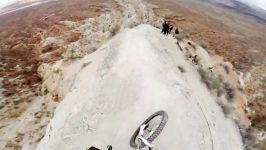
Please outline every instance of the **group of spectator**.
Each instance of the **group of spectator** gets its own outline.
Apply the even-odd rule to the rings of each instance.
[[[173,27],[174,26],[170,25],[170,22],[164,21],[164,23],[162,25],[163,28],[161,32],[162,33],[165,35],[171,34],[172,29],[173,31]]]

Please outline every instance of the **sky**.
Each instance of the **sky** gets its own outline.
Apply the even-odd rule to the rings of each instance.
[[[237,0],[239,1],[247,4],[251,6],[255,6],[263,9],[266,10],[266,0]]]
[[[0,8],[12,3],[18,0],[0,0]]]

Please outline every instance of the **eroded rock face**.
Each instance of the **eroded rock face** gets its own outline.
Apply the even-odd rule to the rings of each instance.
[[[251,121],[251,126],[249,130],[247,141],[247,146],[251,148],[258,147],[262,149],[266,149],[266,121],[265,123],[266,117],[266,66],[263,66],[259,67],[254,67],[251,71],[249,75],[247,75],[245,82],[245,86],[244,90],[249,99],[246,109],[246,111]]]
[[[53,51],[56,49],[57,49],[63,46],[64,45],[64,41],[63,40],[56,37],[50,37],[46,38],[43,42],[42,40],[41,47],[41,53],[45,53]]]
[[[34,7],[38,9],[29,8],[10,14],[0,16],[1,21],[0,32],[0,119],[0,149],[16,149],[21,150],[24,144],[26,150],[33,149],[35,144],[42,138],[45,131],[46,126],[53,114],[54,109],[56,105],[51,99],[49,95],[45,95],[41,92],[42,76],[37,73],[38,66],[44,63],[52,63],[63,58],[62,55],[65,51],[64,47],[70,43],[75,42],[80,39],[82,35],[80,33],[71,31],[70,27],[60,23],[63,19],[75,22],[99,15],[105,12],[103,2],[110,4],[115,2],[111,1],[100,1],[102,0],[92,1],[78,0],[74,2],[68,1],[69,2],[62,1],[48,3]],[[51,14],[56,12],[54,15],[44,20],[42,18],[47,14]],[[56,87],[48,86],[48,90],[52,91]],[[53,94],[54,99],[59,99],[57,94]],[[71,9],[71,15],[68,14]]]

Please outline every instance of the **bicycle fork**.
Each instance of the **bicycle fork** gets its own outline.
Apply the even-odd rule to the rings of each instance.
[[[142,142],[147,146],[148,146],[149,150],[152,150],[153,149],[153,145],[143,137],[144,130],[147,125],[145,124],[143,125],[141,125],[139,135],[137,138],[138,140],[137,146],[137,150],[141,150],[141,146]]]

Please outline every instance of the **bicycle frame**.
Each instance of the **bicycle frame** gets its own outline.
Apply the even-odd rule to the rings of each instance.
[[[147,126],[148,125],[144,124],[140,126],[140,129],[138,137],[137,136],[138,141],[137,146],[137,150],[141,150],[141,144],[142,142],[147,146],[149,147],[149,150],[152,150],[154,146],[148,141],[143,137],[144,131],[144,130]]]

